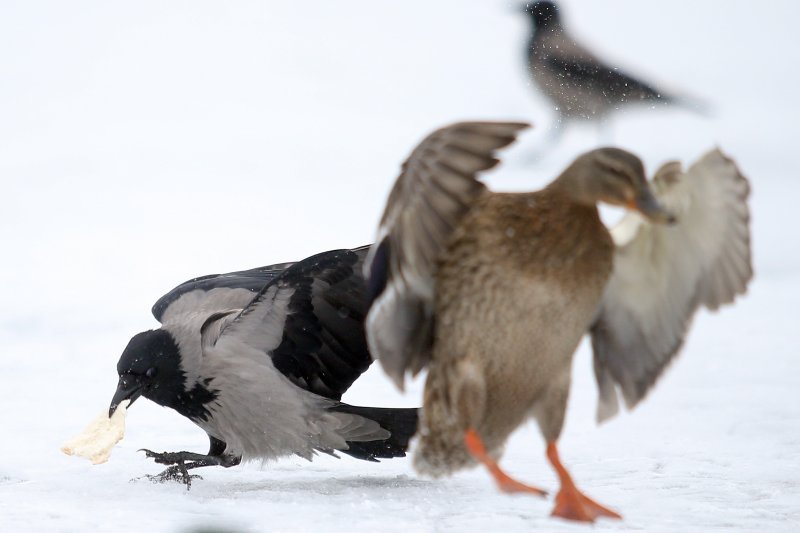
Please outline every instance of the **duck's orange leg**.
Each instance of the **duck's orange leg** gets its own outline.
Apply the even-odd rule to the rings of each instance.
[[[468,429],[465,433],[464,439],[467,449],[472,456],[486,467],[494,479],[501,491],[508,493],[531,493],[540,496],[546,496],[547,492],[541,489],[524,484],[512,478],[502,470],[494,459],[489,456],[484,444],[476,430],[472,429]]]
[[[555,442],[549,442],[547,446],[547,457],[559,476],[561,484],[561,488],[557,494],[552,515],[571,520],[590,522],[601,516],[618,519],[623,518],[619,514],[603,506],[589,498],[579,491],[568,472],[560,461]]]

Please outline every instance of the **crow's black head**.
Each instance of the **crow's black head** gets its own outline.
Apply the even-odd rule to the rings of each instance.
[[[185,376],[180,364],[181,358],[179,347],[172,334],[162,328],[139,333],[131,339],[122,354],[117,365],[119,380],[117,390],[110,405],[109,416],[113,414],[119,404],[124,400],[134,401],[142,395],[161,405],[178,409],[185,392]]]
[[[548,26],[557,24],[560,22],[558,10],[557,6],[552,2],[546,1],[540,1],[538,2],[526,4],[525,8],[525,12],[529,14],[536,28],[543,28]]]

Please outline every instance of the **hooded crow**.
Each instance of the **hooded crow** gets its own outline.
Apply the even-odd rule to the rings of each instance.
[[[633,103],[682,104],[700,111],[701,103],[667,94],[655,87],[603,62],[574,40],[565,30],[556,4],[548,0],[525,4],[524,12],[529,16],[533,32],[527,50],[527,59],[530,76],[544,94],[550,99],[558,113],[558,119],[551,133],[551,138],[554,142],[560,135],[562,122],[573,119],[602,120],[611,112]]]
[[[187,470],[212,465],[231,467],[245,460],[268,460],[295,454],[310,461],[317,451],[335,455],[336,450],[365,461],[404,456],[409,440],[417,428],[417,408],[380,408],[351,406],[340,401],[342,395],[371,364],[363,325],[368,305],[361,267],[369,247],[324,252],[295,263],[287,263],[227,274],[206,276],[184,282],[157,301],[152,311],[162,327],[133,336],[118,362],[119,383],[108,412],[110,416],[123,400],[135,401],[141,395],[192,420],[209,435],[209,453],[143,451],[158,463],[174,465],[151,479],[162,481],[173,479],[191,484]]]

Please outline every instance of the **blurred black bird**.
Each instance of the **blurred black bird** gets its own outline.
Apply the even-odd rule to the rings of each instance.
[[[368,306],[362,266],[368,247],[349,250],[335,250],[318,254],[296,263],[285,263],[239,272],[195,278],[176,287],[155,304],[152,311],[162,328],[134,335],[118,362],[119,383],[108,412],[110,416],[124,399],[133,402],[140,396],[177,411],[205,430],[210,440],[209,453],[143,451],[159,464],[174,465],[152,479],[159,481],[173,479],[192,485],[188,469],[214,465],[229,467],[248,459],[267,460],[294,454],[310,460],[318,452],[333,454],[338,451],[366,461],[403,456],[417,425],[417,409],[358,407],[340,402],[341,396],[372,363],[363,327]]]
[[[524,5],[524,12],[529,16],[533,32],[528,44],[527,57],[530,76],[540,89],[552,102],[559,116],[550,133],[550,142],[554,142],[560,137],[564,123],[574,119],[593,120],[602,123],[609,113],[634,103],[658,104],[678,104],[702,113],[705,104],[688,97],[668,94],[653,86],[605,63],[575,41],[563,27],[558,7],[551,1],[541,1]]]

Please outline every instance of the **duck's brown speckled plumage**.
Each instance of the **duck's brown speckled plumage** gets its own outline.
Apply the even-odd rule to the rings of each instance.
[[[434,350],[425,390],[423,426],[437,429],[422,434],[414,464],[422,472],[438,476],[474,462],[464,447],[462,435],[466,427],[476,427],[490,450],[499,449],[510,434],[531,415],[536,418],[547,441],[555,440],[561,431],[569,386],[572,355],[593,316],[612,267],[613,243],[594,206],[575,205],[568,196],[553,188],[525,194],[484,194],[457,228],[439,266],[436,279]]]

